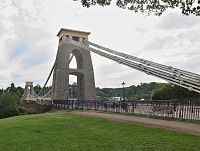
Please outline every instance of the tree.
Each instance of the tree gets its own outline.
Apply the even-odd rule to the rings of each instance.
[[[19,97],[21,98],[24,92],[24,89],[20,86],[19,86],[15,89],[17,89],[17,92],[16,92]]]
[[[151,99],[152,94],[154,90],[166,84],[162,83],[150,82],[152,83],[142,83],[139,85],[135,86],[133,85],[129,87],[125,87],[124,89],[125,93],[125,97],[129,99],[130,100],[136,100],[144,98],[147,99]],[[116,97],[123,96],[123,89],[121,88],[105,88],[99,89],[101,88],[96,88],[97,93],[97,97],[98,96],[102,98],[107,97]]]
[[[97,96],[102,98],[105,97],[105,93],[99,88],[96,88],[96,94]]]
[[[136,13],[140,13],[149,15],[150,14],[154,14],[159,16],[168,9],[172,9],[179,8],[182,13],[182,14],[187,15],[193,14],[197,16],[199,16],[200,14],[200,0],[116,0],[116,5],[120,8],[131,10],[135,12]],[[87,7],[87,8],[93,5],[107,6],[111,4],[112,0],[73,0],[75,1],[79,1],[81,2],[83,7]]]
[[[38,94],[41,90],[42,88],[38,83],[34,88],[35,93]]]
[[[4,90],[2,89],[0,89],[0,95],[3,94]]]
[[[13,93],[7,92],[1,95],[0,96],[0,118],[4,118],[17,115],[19,114],[18,105],[19,97],[15,94],[12,92]]]
[[[166,84],[164,85],[163,85],[155,90],[154,91],[152,97],[153,100],[178,100],[180,101],[189,99],[192,100],[198,99],[200,98],[200,94],[196,92],[190,91],[187,89],[177,86],[175,86],[171,84]]]
[[[173,89],[174,89],[172,85],[170,84],[167,84],[163,85],[155,90],[154,91],[152,97],[153,100],[172,100],[170,99],[175,98],[174,94],[173,91],[174,93]]]
[[[19,86],[16,88],[14,83],[11,83],[11,85],[9,88],[8,86],[5,92],[7,92],[12,93],[16,95],[20,98],[22,97],[24,90],[23,88]]]

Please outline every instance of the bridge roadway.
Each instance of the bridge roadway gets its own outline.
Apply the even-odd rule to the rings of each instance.
[[[45,101],[52,101],[52,99],[51,98],[47,98],[39,97],[34,98],[30,97],[32,98],[29,97],[24,100],[29,101],[35,101],[35,102],[44,100]]]

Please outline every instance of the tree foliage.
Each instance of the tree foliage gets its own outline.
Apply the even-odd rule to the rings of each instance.
[[[200,94],[195,92],[190,91],[187,89],[177,86],[175,86],[170,84],[167,84],[163,85],[163,86],[156,89],[154,91],[152,95],[152,99],[155,100],[184,100],[190,99],[191,100],[198,99],[200,98]]]
[[[4,118],[12,116],[17,115],[19,114],[18,105],[19,98],[16,94],[5,92],[7,93],[5,93],[1,95],[0,96],[0,118]]]
[[[4,118],[12,116],[18,115],[20,111],[19,112],[20,108],[19,106],[20,102],[20,99],[23,94],[23,88],[19,86],[20,87],[15,87],[14,83],[12,83],[10,87],[9,87],[5,90],[1,89],[0,92],[0,118]]]
[[[125,97],[129,99],[130,100],[149,99],[151,99],[153,93],[155,89],[159,88],[160,87],[166,84],[160,83],[152,82],[150,83],[141,83],[141,84],[136,86],[134,85],[133,85],[129,87],[125,87]],[[123,95],[123,88],[101,88],[103,89],[97,88],[97,96],[102,97],[100,98],[111,97],[122,97]]]
[[[193,100],[200,99],[200,94],[195,92],[190,91],[187,89],[167,83],[162,83],[153,82],[149,83],[142,83],[138,85],[137,86],[133,85],[129,87],[125,87],[125,97],[130,100],[138,100],[142,99],[149,100],[178,100],[180,101],[190,99],[188,100]],[[103,89],[97,88],[97,96],[102,97],[100,98],[115,97],[121,97],[123,96],[123,92],[122,88],[101,88]]]
[[[200,0],[116,0],[116,5],[120,8],[131,10],[135,12],[136,13],[140,13],[149,15],[150,14],[154,14],[159,16],[168,9],[172,9],[179,8],[182,13],[182,14],[187,15],[193,14],[197,16],[199,16],[200,14]],[[111,4],[112,0],[73,0],[76,1],[80,1],[82,4],[82,6],[87,7],[87,8],[94,5],[107,6]]]
[[[16,94],[20,99],[22,97],[24,90],[23,88],[19,86],[17,87],[15,87],[14,82],[13,84],[12,82],[10,87],[6,87],[8,88],[3,92],[5,92]]]
[[[34,88],[35,93],[38,94],[41,90],[42,88],[38,83]]]

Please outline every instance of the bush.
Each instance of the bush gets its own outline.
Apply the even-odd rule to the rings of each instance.
[[[18,108],[18,104],[17,104],[19,100],[19,97],[16,95],[14,95],[9,93],[5,93],[1,95],[0,96],[0,118],[4,118],[12,116],[19,115],[20,112]]]
[[[18,108],[18,109],[20,113],[20,115],[24,115],[27,114],[27,110],[23,108],[19,107],[21,108]]]

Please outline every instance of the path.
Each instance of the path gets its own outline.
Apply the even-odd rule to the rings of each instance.
[[[110,120],[119,121],[125,122],[133,124],[139,124],[148,125],[154,127],[162,128],[176,131],[180,132],[184,132],[189,133],[191,134],[200,136],[200,124],[187,123],[174,121],[171,121],[156,119],[142,117],[130,116],[125,115],[111,114],[99,112],[93,111],[87,111],[85,112],[74,112],[72,113],[80,115],[89,116],[98,117]]]

